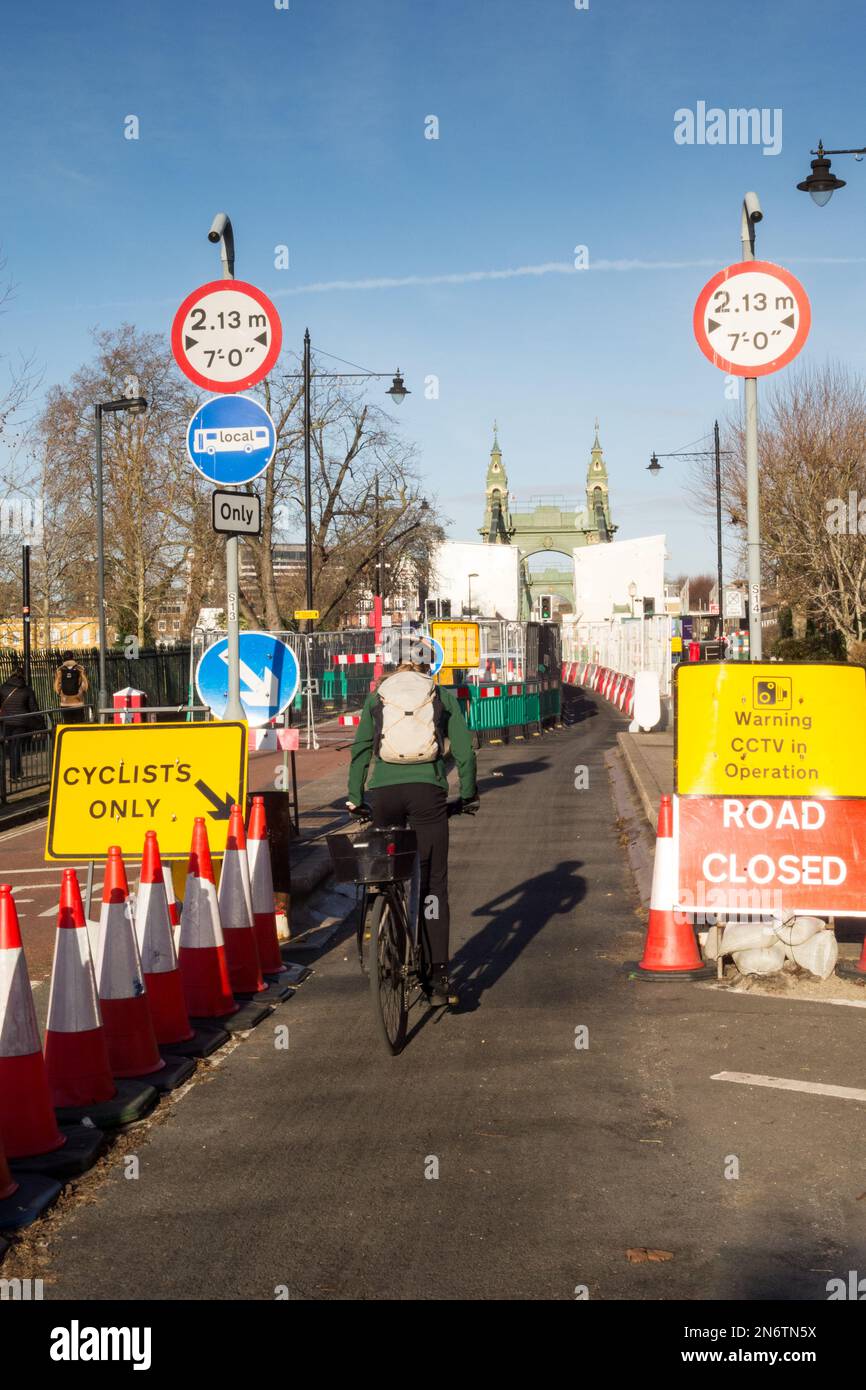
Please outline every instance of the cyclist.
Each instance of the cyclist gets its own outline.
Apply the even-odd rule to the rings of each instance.
[[[450,690],[435,685],[425,664],[410,661],[401,663],[365,700],[351,754],[347,807],[360,819],[372,819],[377,828],[409,825],[417,834],[421,871],[420,919],[426,958],[430,969],[429,998],[435,1006],[458,1003],[448,978],[449,945],[447,773],[445,763],[446,739],[458,767],[462,810],[473,815],[479,809],[475,754],[470,734],[456,698]],[[375,760],[368,788],[369,810],[363,803],[370,761]]]

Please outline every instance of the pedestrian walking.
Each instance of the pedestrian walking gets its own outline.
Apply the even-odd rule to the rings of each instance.
[[[71,651],[64,651],[62,663],[55,674],[54,691],[58,695],[61,708],[61,722],[66,723],[84,722],[85,714],[85,696],[88,690],[88,681],[83,667],[76,662]]]
[[[39,712],[39,705],[35,693],[26,680],[23,668],[16,662],[10,675],[0,686],[0,725],[9,775],[12,780],[20,780],[22,772],[22,758],[31,734],[45,727],[44,718]]]

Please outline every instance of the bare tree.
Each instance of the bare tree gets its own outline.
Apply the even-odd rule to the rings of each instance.
[[[820,626],[839,631],[849,643],[866,638],[866,388],[841,366],[833,365],[820,369],[803,369],[787,374],[761,401],[759,442],[760,502],[763,581],[778,592],[779,601],[816,620]],[[733,452],[723,460],[723,504],[745,554],[746,495],[744,430],[742,420],[729,428],[725,447]],[[696,495],[703,511],[715,510],[715,485],[711,462],[697,464]]]

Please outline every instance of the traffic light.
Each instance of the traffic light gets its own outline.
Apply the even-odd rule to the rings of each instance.
[[[451,619],[451,601],[447,599],[440,600],[440,613],[441,619],[447,621]]]
[[[552,618],[552,595],[546,594],[540,596],[540,614],[542,622],[550,622]]]
[[[426,617],[428,622],[435,620],[438,616],[438,601],[435,599],[431,599],[427,598],[425,606],[426,612]]]

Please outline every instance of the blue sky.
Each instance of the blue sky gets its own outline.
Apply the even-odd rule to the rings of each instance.
[[[381,371],[400,365],[413,392],[398,414],[457,537],[471,539],[482,517],[482,488],[495,416],[513,492],[581,492],[597,414],[621,538],[666,531],[671,571],[713,569],[713,534],[682,496],[685,466],[672,461],[657,480],[645,472],[649,454],[690,445],[736,407],[724,398],[724,377],[701,356],[691,334],[696,294],[715,269],[739,259],[739,210],[744,191],[757,188],[766,216],[758,231],[758,255],[791,267],[811,294],[814,325],[801,362],[837,360],[864,371],[866,164],[838,157],[833,169],[850,184],[822,210],[795,189],[819,136],[831,147],[866,143],[861,100],[866,19],[844,0],[730,0],[723,6],[684,0],[592,0],[583,12],[570,0],[295,0],[281,11],[270,0],[43,4],[7,8],[0,145],[4,175],[0,241],[18,295],[1,324],[3,354],[36,353],[48,384],[64,380],[90,353],[90,328],[128,321],[167,335],[173,311],[190,289],[220,273],[205,233],[217,209],[231,213],[237,240],[237,273],[273,296],[282,314],[285,346],[299,348],[307,324],[315,346]],[[701,102],[720,107],[782,108],[782,150],[773,157],[757,146],[685,146],[674,143],[674,111]],[[577,244],[588,246],[588,271],[537,268],[571,266]],[[436,278],[523,269],[532,272],[443,283]],[[289,245],[290,269],[274,269],[274,246]],[[424,399],[424,377],[440,377],[439,400]],[[124,118],[139,117],[140,139],[124,140]],[[423,138],[429,115],[439,117],[439,140]]]

